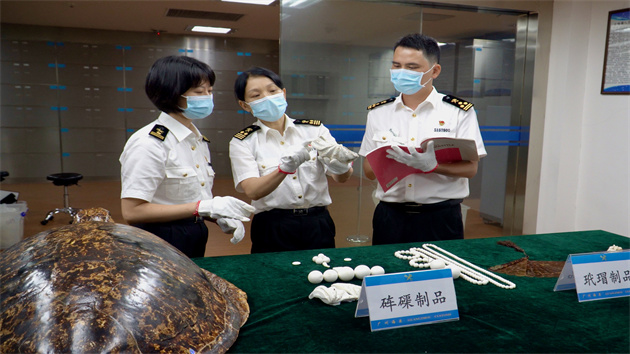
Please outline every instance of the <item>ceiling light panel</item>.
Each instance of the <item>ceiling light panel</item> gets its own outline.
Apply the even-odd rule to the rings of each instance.
[[[275,2],[275,0],[220,0],[226,2],[231,2],[247,4],[262,5],[269,5]]]
[[[190,30],[194,32],[212,33],[219,34],[226,34],[228,33],[233,29],[229,28],[219,27],[203,26],[192,26]]]

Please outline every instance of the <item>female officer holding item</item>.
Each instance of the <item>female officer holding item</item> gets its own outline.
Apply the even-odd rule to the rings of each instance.
[[[316,120],[294,120],[286,115],[286,91],[279,76],[270,70],[255,67],[240,74],[235,83],[235,94],[242,109],[252,114],[258,121],[233,136],[229,150],[235,187],[253,200],[252,204],[256,209],[251,228],[252,253],[329,248],[335,248],[335,226],[327,209],[331,201],[328,189],[327,172],[336,182],[345,182],[353,174],[352,163],[359,155],[337,143],[326,127]]]
[[[121,205],[123,217],[128,223],[157,235],[190,257],[204,257],[209,228],[204,224],[204,217],[216,221],[223,231],[233,235],[233,244],[244,237],[243,221],[249,221],[249,217],[254,208],[248,204],[232,197],[213,197],[212,188],[214,176],[207,141],[192,122],[208,117],[213,111],[212,88],[215,81],[215,73],[208,65],[193,58],[182,56],[169,56],[157,60],[148,73],[145,85],[146,93],[155,106],[162,111],[157,120],[140,129],[129,138],[120,157],[121,169]]]

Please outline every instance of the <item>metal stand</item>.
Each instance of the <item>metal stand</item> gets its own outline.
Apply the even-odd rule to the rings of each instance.
[[[346,240],[353,243],[364,243],[370,241],[370,236],[360,234],[360,221],[362,200],[363,178],[363,158],[360,157],[360,170],[359,174],[360,178],[358,192],[358,196],[357,219],[357,225],[356,234],[348,236]]]

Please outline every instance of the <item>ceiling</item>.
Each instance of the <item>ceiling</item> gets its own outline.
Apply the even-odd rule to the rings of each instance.
[[[54,0],[42,1],[20,0],[16,1],[0,0],[1,23],[22,24],[61,27],[146,32],[160,31],[165,34],[192,34],[186,30],[190,25],[216,26],[234,28],[234,32],[226,35],[212,35],[242,38],[265,39],[279,39],[279,14],[280,8],[277,1],[270,6],[250,5],[211,0],[182,1],[164,0],[134,0],[120,1],[78,0],[62,1]],[[203,15],[218,19],[200,19],[185,17],[176,17],[166,16],[170,9],[189,10],[193,11],[182,15]],[[242,14],[241,18],[235,21],[228,19],[230,14]],[[194,11],[217,13],[216,15],[194,13]]]
[[[240,4],[213,0],[180,1],[166,0],[135,0],[119,1],[87,0],[61,1],[1,0],[0,5],[1,23],[141,32],[160,32],[166,34],[193,34],[186,29],[193,25],[217,26],[235,28],[232,33],[212,36],[222,37],[279,40],[281,24],[283,29],[282,39],[345,44],[365,42],[365,38],[370,38],[370,42],[363,45],[391,45],[392,33],[403,35],[411,32],[422,31],[444,42],[457,38],[466,38],[493,33],[514,33],[515,16],[483,12],[479,13],[413,5],[385,3],[377,1],[310,0],[311,6],[292,9],[286,5],[282,10],[278,0],[268,6]],[[185,16],[204,17],[200,18],[168,16],[174,13]],[[422,28],[418,28],[420,15],[423,19]]]

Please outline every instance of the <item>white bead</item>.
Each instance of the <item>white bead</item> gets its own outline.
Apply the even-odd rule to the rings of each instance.
[[[444,260],[440,259],[436,259],[432,261],[429,263],[431,269],[441,269],[445,268],[446,264],[445,264]]]
[[[322,264],[324,262],[323,258],[319,257],[314,261],[318,264]]]
[[[357,279],[362,279],[366,276],[370,275],[370,269],[368,266],[364,265],[360,265],[354,268],[354,274]]]
[[[453,265],[447,265],[446,268],[450,268],[451,270],[453,279],[456,279],[460,277],[461,273],[461,268],[457,266]]]
[[[339,279],[343,281],[349,281],[353,279],[354,277],[354,272],[352,268],[350,267],[345,266],[343,267],[338,267],[334,268],[337,272],[339,276]]]
[[[323,273],[323,279],[327,282],[333,282],[337,280],[338,278],[338,274],[335,270],[329,269]]]
[[[373,266],[370,270],[370,274],[373,275],[378,275],[385,274],[385,271],[383,267],[376,265],[378,266]]]
[[[301,262],[297,261],[292,262],[292,265],[297,266],[297,265],[301,265]]]
[[[323,275],[320,271],[316,270],[312,270],[308,275],[308,278],[309,282],[313,284],[317,284],[321,283],[323,279]]]

